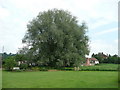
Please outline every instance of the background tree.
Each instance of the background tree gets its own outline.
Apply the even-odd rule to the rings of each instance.
[[[24,70],[28,68],[28,64],[26,63],[22,63],[24,64],[20,64],[20,69],[24,69]]]
[[[0,54],[2,55],[2,64],[4,64],[6,59],[9,57],[14,56],[16,56],[16,54],[9,53],[9,54],[5,52]]]
[[[109,55],[111,54],[107,55],[107,58],[106,58],[102,55],[106,55],[102,53],[94,54],[93,52],[92,57],[94,57],[100,61],[100,63],[107,63],[120,64],[120,57],[117,55]]]
[[[7,71],[8,70],[12,70],[14,66],[15,67],[17,64],[15,60],[15,58],[16,57],[12,56],[5,59],[5,65],[4,65]]]
[[[94,52],[91,56],[91,57],[95,57],[95,56]]]
[[[88,42],[89,40],[87,35],[86,34],[87,28],[85,24],[86,23],[83,23],[79,25],[77,20],[76,17],[71,15],[70,12],[62,10],[52,9],[54,10],[43,11],[45,12],[40,12],[38,16],[31,21],[27,26],[28,29],[26,35],[24,36],[23,43],[26,43],[28,48],[28,52],[26,54],[31,56],[28,57],[33,57],[29,59],[31,59],[35,62],[39,62],[41,64],[45,66],[57,67],[68,66],[78,66],[80,62],[80,61],[85,60],[85,55],[88,55],[89,53],[89,47]]]
[[[22,54],[16,54],[15,59],[17,61],[22,61],[26,60],[26,55]]]
[[[104,59],[101,53],[97,53],[99,54],[93,54],[92,57],[94,57],[99,60],[100,63],[103,63]]]

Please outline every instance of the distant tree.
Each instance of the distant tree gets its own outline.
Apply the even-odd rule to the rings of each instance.
[[[95,54],[93,52],[92,57],[95,57]]]
[[[103,63],[103,59],[104,59],[101,55],[100,53],[96,54],[95,54],[91,56],[99,60],[100,63]]]
[[[113,62],[113,63],[118,64],[118,55],[114,55],[112,56]]]
[[[88,42],[89,40],[87,34],[86,36],[87,27],[84,22],[83,24],[79,25],[77,20],[76,17],[71,15],[68,11],[53,9],[54,10],[43,11],[45,12],[40,12],[38,16],[31,21],[27,26],[28,29],[26,34],[23,40],[23,43],[25,43],[29,46],[27,46],[29,49],[27,53],[28,53],[33,61],[40,61],[43,65],[56,66],[69,66],[73,65],[78,66],[78,63],[79,65],[80,61],[85,60],[85,55],[88,55],[89,53],[89,47]]]
[[[10,53],[8,55],[5,51],[3,54],[2,52],[2,64],[4,64],[6,59],[9,57],[17,55],[15,54]]]
[[[20,69],[27,69],[28,68],[28,64],[24,63],[22,64],[20,64]]]
[[[119,59],[118,55],[112,55],[114,56],[109,55],[107,59],[104,60],[105,63],[108,63],[119,64]]]
[[[8,56],[9,55],[5,52],[3,53],[2,54],[2,58],[3,60],[7,58]]]
[[[106,55],[109,57],[105,58],[104,58],[103,54],[104,55],[103,51],[102,53],[94,54],[92,54],[92,57],[94,57],[100,61],[100,63],[107,63],[120,64],[120,57],[117,55],[113,55],[113,56],[109,54],[110,55]]]
[[[15,57],[16,61],[27,61],[27,63],[34,62],[35,62],[36,55],[35,57],[30,49],[29,51],[29,49],[26,45],[26,47],[20,48],[17,54],[16,55],[16,59]]]
[[[23,54],[18,54],[15,56],[15,60],[18,61],[22,61],[26,60],[26,56]]]
[[[14,66],[18,65],[17,64],[15,60],[15,57],[13,56],[9,57],[5,60],[5,65],[4,65],[7,71],[8,70],[12,70]]]
[[[111,57],[110,53],[108,56],[109,57]]]
[[[120,64],[120,57],[118,57],[118,64]],[[120,69],[120,66],[119,67]]]

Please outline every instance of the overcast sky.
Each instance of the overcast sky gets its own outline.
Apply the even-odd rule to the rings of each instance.
[[[103,52],[106,54],[112,54],[110,55],[117,54],[118,54],[118,1],[120,0],[0,0],[0,52],[2,52],[2,48],[4,45],[4,51],[8,53],[15,53],[19,50],[17,49],[22,47],[22,43],[21,41],[25,34],[27,29],[26,26],[28,22],[38,15],[38,13],[49,9],[53,9],[54,8],[67,10],[72,13],[72,15],[76,16],[80,24],[83,21],[87,22],[88,30],[87,36],[88,35],[90,39],[90,54],[94,53]]]

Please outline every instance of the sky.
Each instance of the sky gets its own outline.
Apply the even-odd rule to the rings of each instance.
[[[97,54],[99,52],[103,52],[106,54],[112,54],[110,55],[118,54],[118,1],[120,0],[0,0],[0,52],[2,52],[3,45],[4,47],[4,52],[11,53],[15,53],[23,46],[22,41],[23,38],[27,30],[27,27],[26,27],[29,22],[30,21],[37,16],[39,12],[48,11],[46,10],[55,8],[59,9],[68,10],[72,15],[77,17],[78,23],[79,24],[84,21],[87,25],[88,27],[88,31],[86,34],[89,36],[90,40],[89,45],[90,43],[90,54],[89,56],[93,53]]]

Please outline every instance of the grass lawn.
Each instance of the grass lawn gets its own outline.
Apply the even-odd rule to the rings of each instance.
[[[118,69],[118,64],[97,64],[99,65],[91,66],[82,66],[80,67],[82,71],[83,70],[89,70],[87,71],[92,70],[94,71],[95,70],[99,71],[97,70],[102,71],[117,71]]]
[[[0,90],[1,90],[2,86],[2,71],[0,69]]]
[[[47,71],[29,72],[9,72],[3,71],[3,88],[117,88],[118,86],[118,72],[116,71],[55,71],[51,72]]]
[[[114,69],[112,68],[117,69],[118,68],[118,64],[102,64],[104,63],[96,65],[94,66],[97,67],[102,67],[112,69]]]

